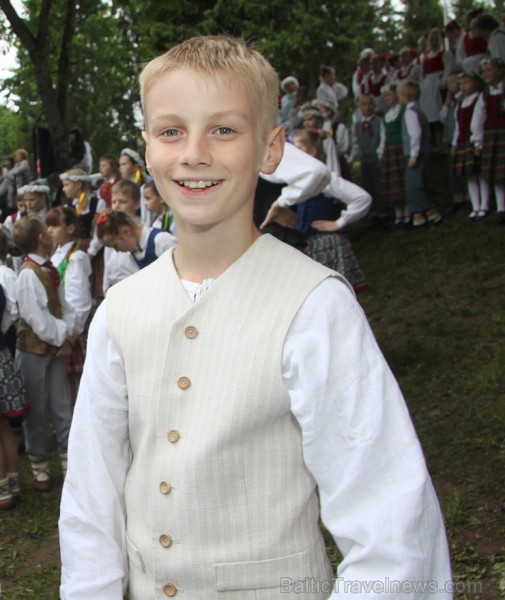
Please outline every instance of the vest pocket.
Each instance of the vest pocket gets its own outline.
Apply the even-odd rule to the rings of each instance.
[[[129,563],[130,567],[133,567],[145,574],[145,565],[140,552],[137,548],[129,539],[127,534],[126,539],[127,551]]]
[[[216,577],[216,588],[218,592],[274,588],[280,587],[282,577],[293,581],[300,580],[307,576],[308,551],[266,560],[228,563],[218,563],[214,565]]]

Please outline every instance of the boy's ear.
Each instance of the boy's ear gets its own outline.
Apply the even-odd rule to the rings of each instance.
[[[272,174],[277,168],[283,156],[285,140],[285,129],[283,125],[281,125],[274,128],[267,136],[267,143],[260,171],[267,174]]]

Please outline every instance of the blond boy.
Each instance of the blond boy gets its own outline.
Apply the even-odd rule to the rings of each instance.
[[[191,38],[150,63],[140,76],[145,119],[146,161],[160,192],[174,213],[179,239],[177,247],[134,276],[111,289],[91,328],[88,356],[71,437],[71,469],[63,493],[60,524],[63,562],[62,599],[121,599],[128,585],[130,600],[167,598],[247,600],[346,597],[340,579],[332,593],[332,573],[318,524],[320,497],[323,519],[345,554],[339,575],[347,580],[398,579],[447,580],[449,576],[446,544],[439,509],[403,399],[348,286],[337,275],[267,235],[260,236],[251,219],[258,172],[272,173],[283,156],[283,127],[276,127],[277,76],[266,60],[240,40],[224,37]]]

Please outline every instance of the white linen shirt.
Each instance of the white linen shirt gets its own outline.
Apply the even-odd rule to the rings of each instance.
[[[80,334],[84,331],[92,306],[91,285],[90,287],[91,266],[89,258],[86,253],[81,250],[77,250],[72,256],[66,269],[63,288],[66,302],[70,309],[75,314],[75,330]],[[58,247],[50,259],[53,265],[57,268],[67,255],[75,241],[71,241]]]
[[[21,269],[17,276],[15,286],[15,292],[19,313],[19,317],[23,319],[41,340],[56,347],[61,347],[66,340],[73,333],[75,317],[65,301],[64,295],[61,285],[58,290],[62,311],[62,318],[58,319],[50,313],[48,306],[48,296],[44,286],[34,271],[30,269]],[[46,259],[34,254],[28,254],[30,258],[38,264],[42,266]]]
[[[378,347],[362,310],[347,286],[336,279],[326,279],[308,296],[292,323],[284,344],[282,364],[282,377],[291,402],[291,409],[302,430],[304,461],[319,486],[322,519],[344,555],[331,599],[356,599],[354,584],[379,581],[435,582],[439,592],[397,593],[394,597],[420,600],[449,599],[450,569],[446,540],[440,511],[419,444],[399,388]],[[130,463],[128,432],[128,396],[127,383],[121,355],[107,335],[107,299],[99,308],[90,329],[86,367],[81,383],[70,436],[69,469],[63,489],[60,522],[60,534],[63,562],[61,600],[122,600],[128,578],[125,532],[124,482]],[[194,283],[183,282],[191,298],[199,296]],[[390,598],[390,592],[366,594],[367,599]],[[207,280],[202,285],[207,289],[211,283]]]
[[[15,293],[16,274],[13,269],[9,268],[3,261],[0,261],[0,284],[4,291],[6,302],[4,313],[1,322],[1,331],[4,335],[10,327],[18,319],[18,310]]]
[[[415,102],[411,102],[407,104],[404,115],[405,125],[410,141],[410,157],[418,157],[420,153],[421,147],[422,130],[419,118],[417,112],[413,109],[417,106]]]

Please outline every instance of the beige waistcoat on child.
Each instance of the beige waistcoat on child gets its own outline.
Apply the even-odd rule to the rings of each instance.
[[[185,600],[256,600],[302,598],[303,594],[288,591],[296,581],[312,585],[311,600],[328,599],[332,573],[318,525],[319,510],[315,482],[303,463],[301,433],[280,376],[284,341],[291,322],[309,293],[324,279],[336,274],[266,234],[260,237],[241,258],[232,265],[195,304],[191,302],[174,268],[171,251],[143,270],[111,288],[106,299],[110,335],[124,360],[129,397],[129,436],[133,456],[125,487],[131,600],[160,599],[177,595]]]

